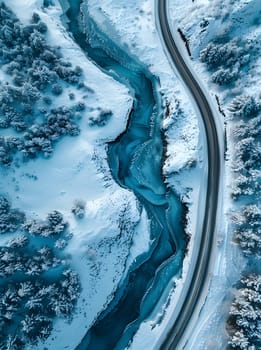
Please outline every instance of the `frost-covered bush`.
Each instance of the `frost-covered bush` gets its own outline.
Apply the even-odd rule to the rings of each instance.
[[[99,114],[98,116],[91,116],[89,119],[89,125],[92,126],[102,126],[106,125],[112,116],[112,111],[108,110],[102,110]]]
[[[230,348],[239,349],[260,349],[261,345],[261,330],[260,326],[261,322],[261,276],[259,275],[254,274],[241,278],[240,285],[230,309],[230,316],[228,320],[228,327],[230,338],[229,342]]]
[[[67,240],[63,239],[60,239],[56,240],[56,241],[54,245],[55,248],[60,249],[64,249],[67,245],[68,244]]]
[[[51,90],[53,94],[57,96],[61,94],[62,94],[63,90],[62,86],[60,84],[56,83],[57,84],[53,84],[52,89],[53,90]]]
[[[69,96],[70,100],[74,100],[75,98],[75,94],[71,92],[70,91]]]
[[[80,112],[85,110],[86,107],[84,102],[78,102],[78,103],[73,106],[75,107],[73,107],[76,112]]]
[[[85,213],[85,202],[81,200],[76,200],[78,201],[75,201],[74,205],[71,210],[74,215],[78,218],[80,218],[80,219],[84,217]]]

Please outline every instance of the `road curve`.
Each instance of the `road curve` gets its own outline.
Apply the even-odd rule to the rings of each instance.
[[[161,345],[159,349],[178,349],[179,342],[199,300],[208,275],[208,270],[214,238],[214,232],[215,232],[218,201],[221,161],[220,149],[217,130],[214,115],[208,102],[201,88],[189,69],[182,57],[172,36],[167,17],[167,0],[157,0],[157,12],[162,36],[165,46],[169,53],[171,59],[179,72],[181,77],[190,91],[197,105],[203,120],[206,133],[208,156],[208,172],[207,189],[205,211],[202,229],[202,233],[199,251],[191,278],[189,282],[189,288],[179,312]]]

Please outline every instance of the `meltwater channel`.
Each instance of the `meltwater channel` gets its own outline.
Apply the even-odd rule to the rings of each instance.
[[[88,15],[88,9],[84,7],[84,17],[81,12],[81,0],[69,0],[69,8],[66,12],[68,29],[73,36],[75,41],[87,56],[105,72],[129,87],[133,95],[134,102],[125,131],[113,142],[108,145],[108,161],[113,177],[119,185],[132,191],[145,209],[150,220],[150,232],[152,244],[148,252],[141,255],[133,264],[116,292],[115,297],[105,310],[101,312],[97,320],[77,346],[77,350],[99,350],[124,349],[130,342],[141,323],[148,318],[167,288],[172,277],[180,274],[185,249],[184,220],[184,209],[179,200],[171,190],[166,188],[162,175],[163,141],[161,132],[162,112],[160,95],[157,91],[159,84],[158,80],[140,63],[128,55],[103,33],[99,29],[94,21]]]

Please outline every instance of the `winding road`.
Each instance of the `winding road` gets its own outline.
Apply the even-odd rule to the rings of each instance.
[[[220,179],[221,157],[220,147],[214,114],[206,97],[197,81],[186,64],[173,38],[168,21],[167,10],[167,0],[157,0],[158,19],[162,38],[165,46],[173,63],[176,67],[181,77],[190,91],[197,105],[204,123],[207,141],[208,161],[208,172],[207,191],[204,220],[199,251],[194,268],[187,292],[183,299],[183,302],[176,317],[172,320],[172,324],[165,338],[159,349],[180,349],[179,343],[190,320],[197,306],[208,278],[209,270],[209,264],[214,240],[219,196],[219,185]]]

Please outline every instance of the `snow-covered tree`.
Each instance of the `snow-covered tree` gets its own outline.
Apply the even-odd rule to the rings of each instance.
[[[20,298],[23,298],[32,295],[33,291],[34,288],[32,283],[29,281],[24,281],[26,282],[22,282],[19,284],[17,293]]]
[[[256,117],[258,113],[261,109],[261,101],[256,98],[252,96],[245,95],[241,95],[233,99],[229,107],[229,112],[230,110],[231,114],[237,117],[241,117],[250,118]]]
[[[232,132],[233,134],[233,138],[236,140],[243,139],[241,138],[245,138],[250,135],[249,130],[249,125],[247,124],[242,120],[238,121],[240,122],[234,124],[234,127]]]
[[[229,343],[232,348],[241,349],[258,349],[261,345],[261,329],[260,325],[261,321],[261,275],[252,274],[241,279],[240,287],[237,292],[234,300],[231,306],[229,322],[232,327],[230,330],[230,339]]]
[[[1,350],[19,350],[23,349],[24,345],[24,342],[16,335],[8,335],[5,340],[4,339],[0,345]]]
[[[259,229],[247,228],[249,229],[240,229],[235,231],[235,239],[237,240],[241,247],[244,253],[248,254],[246,255],[254,254],[259,257],[261,257],[260,250],[261,252],[261,231],[260,227]]]
[[[38,325],[35,318],[35,315],[26,315],[24,319],[21,322],[23,335],[31,342],[34,343],[37,337],[37,329]]]
[[[31,311],[38,312],[44,307],[43,303],[41,298],[36,296],[32,296],[25,304],[25,308],[26,308]]]
[[[8,214],[10,211],[10,204],[8,200],[4,196],[0,196],[0,214]]]
[[[243,207],[243,211],[242,209],[243,214],[247,221],[247,223],[251,225],[252,226],[259,227],[261,223],[261,207],[255,203],[256,204],[249,204]]]
[[[248,339],[244,334],[243,331],[236,331],[229,342],[229,345],[233,346],[231,347],[233,348],[246,350],[250,350],[251,348]],[[256,347],[252,346],[252,349],[255,350],[255,348]]]
[[[42,269],[40,265],[32,258],[33,259],[28,259],[26,265],[26,272],[25,270],[26,275],[31,276],[37,276],[41,274],[42,273]]]
[[[13,232],[15,231],[23,224],[25,217],[24,213],[17,209],[12,209],[10,208],[10,204],[7,199],[3,196],[0,195],[0,234],[3,233]]]
[[[58,211],[55,210],[47,215],[47,221],[49,225],[51,231],[53,236],[54,235],[61,234],[66,229],[67,225],[67,224],[64,220],[62,214]]]
[[[5,292],[2,298],[2,305],[6,306],[9,310],[12,310],[12,308],[16,308],[17,304],[18,306],[19,299],[20,299],[18,294],[17,293],[16,289],[12,286],[9,285],[5,291]]]
[[[246,65],[247,61],[242,59],[246,54],[243,47],[243,43],[238,40],[232,40],[226,43],[216,43],[210,42],[200,53],[200,60],[206,64],[211,69],[224,65],[224,67],[229,67],[233,66],[236,62],[241,62]]]
[[[73,307],[72,301],[64,294],[59,293],[56,297],[51,299],[50,302],[50,307],[57,317],[64,317],[69,316]]]
[[[238,76],[238,71],[234,69],[235,70],[220,68],[222,69],[218,69],[215,73],[212,74],[211,78],[213,82],[219,85],[224,86],[222,85],[227,85],[237,80]]]
[[[27,236],[23,234],[19,234],[10,240],[6,245],[12,248],[20,248],[25,247],[28,243],[29,241]]]
[[[41,297],[41,298],[54,296],[55,295],[59,294],[59,290],[55,283],[53,283],[51,284],[45,285],[41,286],[41,287],[37,293],[37,296]]]
[[[260,255],[261,247],[261,230],[260,226],[261,222],[261,210],[260,205],[256,204],[249,204],[242,207],[241,212],[241,222],[236,224],[234,235],[236,242],[238,242],[242,249],[244,253],[248,255],[252,254],[261,259],[261,253]]]
[[[261,147],[260,143],[256,142],[254,138],[252,137],[247,137],[237,142],[235,149],[238,158],[242,160],[246,169],[254,168],[255,167],[260,169],[261,163]]]
[[[52,327],[53,320],[57,317],[71,317],[80,292],[80,283],[78,275],[69,268],[68,260],[63,257],[62,246],[58,257],[51,244],[56,240],[56,236],[61,237],[67,226],[61,213],[57,211],[53,211],[48,215],[46,220],[42,222],[37,227],[37,221],[23,227],[24,233],[16,236],[8,242],[8,246],[0,247],[0,273],[2,280],[0,287],[0,324],[1,328],[0,343],[5,348],[6,344],[7,334],[13,337],[17,335],[21,341],[19,350],[23,350],[26,344],[37,344],[39,339],[46,339],[50,334]],[[35,234],[35,226],[41,234],[41,240],[46,240],[46,244],[36,250],[29,242]],[[12,210],[9,202],[5,197],[1,197],[0,202],[1,212],[7,214]],[[15,282],[17,274],[19,274],[19,282]],[[32,229],[31,235],[27,233],[27,229]],[[10,286],[10,276],[14,282]],[[12,333],[15,328],[16,334]],[[54,236],[54,240],[49,239]],[[45,235],[48,230],[48,236]],[[69,240],[69,236],[65,238]]]
[[[23,226],[24,229],[28,231],[31,235],[36,235],[34,236],[40,235],[44,237],[57,237],[57,238],[63,233],[64,233],[67,227],[67,223],[65,222],[61,213],[57,211],[53,211],[47,215],[47,217],[45,221],[32,220],[28,220]]]

